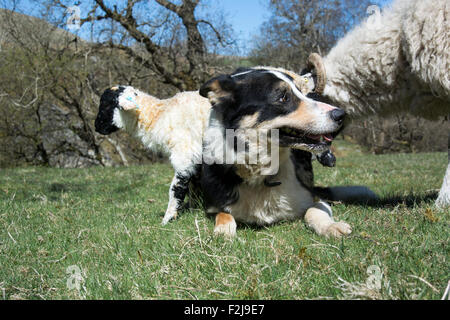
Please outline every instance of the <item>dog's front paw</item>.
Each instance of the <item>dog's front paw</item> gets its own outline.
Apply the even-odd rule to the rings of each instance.
[[[330,237],[340,238],[341,236],[351,234],[352,230],[350,225],[344,222],[334,222],[326,229],[325,236]]]
[[[237,230],[236,224],[234,221],[233,223],[225,224],[217,226],[214,229],[214,234],[227,237],[232,238],[236,236],[236,228]]]
[[[221,213],[216,216],[216,224],[214,230],[214,234],[231,238],[235,237],[236,235],[237,224],[232,216],[228,214]]]

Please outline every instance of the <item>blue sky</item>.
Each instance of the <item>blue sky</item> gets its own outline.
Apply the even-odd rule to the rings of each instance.
[[[267,5],[268,1],[260,0],[225,0],[220,2],[220,6],[224,9],[228,19],[228,22],[233,25],[236,33],[240,36],[242,40],[246,40],[251,39],[253,35],[257,34],[258,31],[263,22],[267,20],[270,16],[270,12]]]

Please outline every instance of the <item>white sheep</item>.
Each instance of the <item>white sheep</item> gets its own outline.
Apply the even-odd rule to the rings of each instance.
[[[377,12],[342,38],[323,60],[322,72],[317,68],[316,92],[321,93],[335,105],[342,107],[351,115],[356,118],[373,114],[384,116],[402,111],[406,111],[430,119],[435,119],[440,116],[450,115],[450,0],[397,0],[381,13]],[[442,207],[450,205],[450,163],[437,202]],[[450,160],[450,135],[449,137],[449,162]]]

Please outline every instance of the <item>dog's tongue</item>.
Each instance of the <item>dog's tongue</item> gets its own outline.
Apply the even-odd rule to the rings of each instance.
[[[331,134],[325,134],[323,135],[308,135],[308,138],[319,141],[319,140],[323,137],[324,140],[328,142],[332,142],[334,139]]]
[[[331,134],[327,134],[322,136],[324,137],[323,138],[328,142],[332,142],[334,139]]]

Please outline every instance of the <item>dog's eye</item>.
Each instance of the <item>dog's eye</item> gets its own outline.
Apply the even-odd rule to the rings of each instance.
[[[289,102],[290,98],[288,92],[286,91],[280,96],[279,101],[281,103],[285,103]]]

